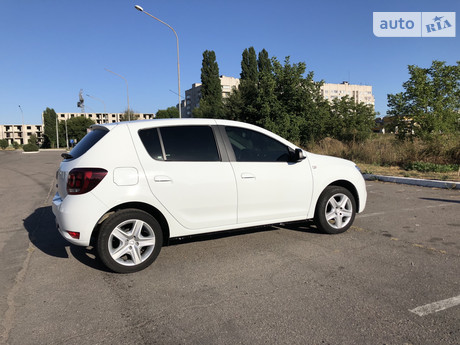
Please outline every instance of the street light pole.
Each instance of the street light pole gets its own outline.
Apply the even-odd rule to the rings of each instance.
[[[23,111],[20,105],[18,105],[19,108],[21,112],[22,116],[22,138],[23,144],[25,144],[24,139],[25,139],[24,132],[24,118]],[[14,133],[14,128],[13,131]]]
[[[130,122],[131,118],[130,110],[129,99],[129,94],[128,83],[125,77],[122,76],[106,68],[105,69],[105,70],[121,78],[125,81],[127,89],[127,100],[128,110],[127,108],[128,114],[128,119]]]
[[[58,125],[59,127],[58,120],[58,116],[56,116],[56,135],[57,147],[59,150],[59,136]]]
[[[179,118],[181,118],[181,98],[180,93],[181,95],[180,82],[180,73],[179,52],[179,43],[178,36],[176,32],[170,25],[156,17],[145,11],[144,10],[141,6],[137,5],[135,5],[135,7],[138,11],[142,12],[156,20],[165,25],[172,30],[175,35],[176,39],[177,53],[177,64],[178,84],[178,91],[179,103],[178,107],[179,113]]]
[[[67,119],[65,119],[65,123],[66,139],[66,146],[68,152],[69,150],[69,141],[68,136],[67,123]]]

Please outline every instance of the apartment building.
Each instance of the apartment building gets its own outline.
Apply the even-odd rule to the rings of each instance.
[[[357,103],[361,103],[362,102],[368,105],[375,106],[375,99],[372,93],[372,86],[368,85],[361,85],[349,84],[346,80],[340,84],[326,83],[321,86],[321,93],[323,97],[327,100],[331,101],[338,98],[339,99],[348,95],[350,98],[354,98]]]
[[[112,123],[119,122],[121,117],[124,113],[57,113],[58,119],[59,121],[64,120],[68,120],[75,117],[84,117],[93,120],[97,124]],[[141,120],[151,119],[155,118],[155,114],[151,113],[134,113],[140,117],[136,119]]]
[[[39,144],[43,143],[43,125],[19,124],[14,124],[8,125],[0,125],[0,139],[6,139],[9,145],[13,145],[13,141],[21,145],[27,144],[31,136],[34,135],[36,136]]]
[[[193,108],[199,107],[199,103],[202,95],[201,92],[202,83],[192,83],[192,88],[185,91],[185,100],[181,104],[181,109],[182,117],[187,118],[193,117]],[[223,76],[223,74],[220,78],[222,90],[222,98],[228,98],[232,90],[238,88],[240,80],[238,78]]]

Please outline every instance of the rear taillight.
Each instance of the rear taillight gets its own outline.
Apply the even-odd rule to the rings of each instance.
[[[94,189],[102,180],[107,174],[106,170],[98,168],[75,168],[70,171],[68,176],[67,185],[67,193],[71,195],[75,195],[82,194],[86,193]]]

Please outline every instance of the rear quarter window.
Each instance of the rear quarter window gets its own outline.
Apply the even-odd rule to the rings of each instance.
[[[108,130],[99,128],[93,130],[84,136],[82,140],[72,149],[70,153],[71,157],[70,159],[74,159],[78,158],[88,151],[93,146],[108,133]]]

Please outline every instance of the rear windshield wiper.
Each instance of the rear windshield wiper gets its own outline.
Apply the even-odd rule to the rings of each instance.
[[[61,154],[61,158],[62,157],[65,159],[72,159],[73,157],[72,155],[66,152],[65,152]]]

